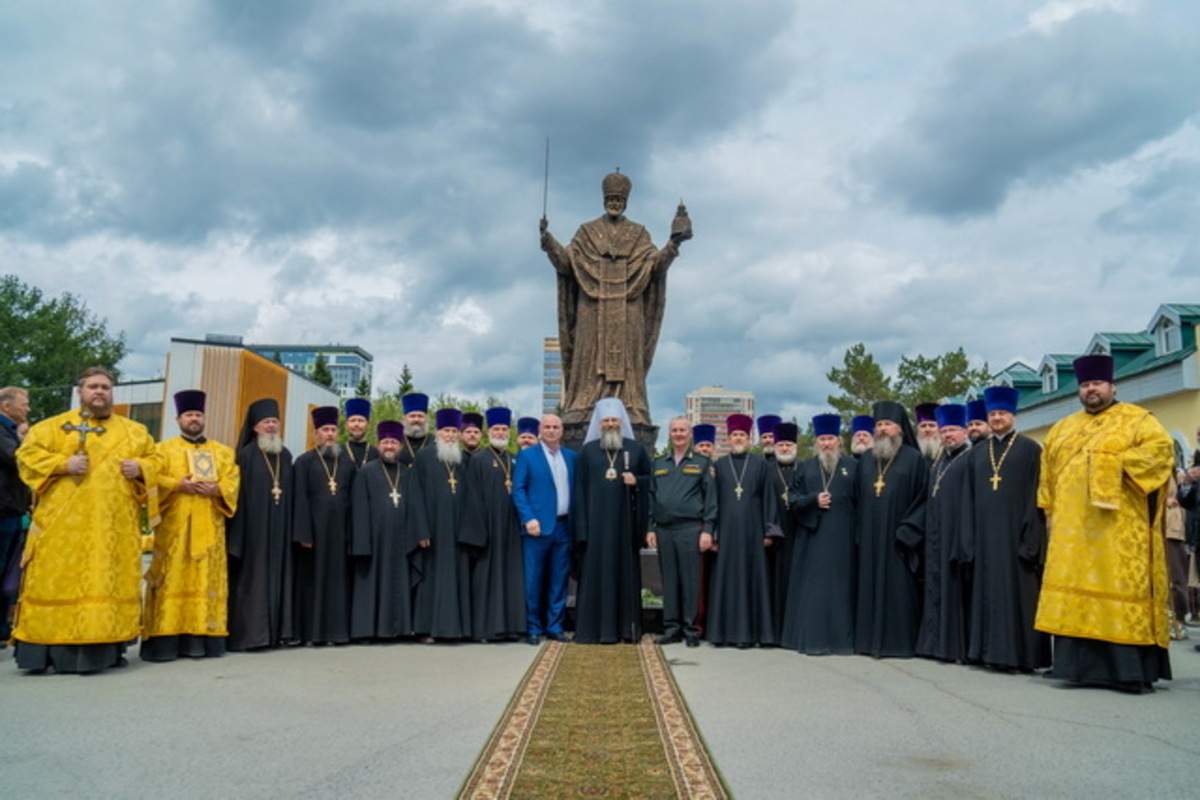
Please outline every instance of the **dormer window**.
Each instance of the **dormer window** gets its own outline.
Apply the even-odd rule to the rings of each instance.
[[[1058,390],[1058,374],[1056,369],[1052,365],[1048,365],[1042,369],[1042,390],[1043,394],[1049,394]]]
[[[1171,318],[1163,316],[1156,330],[1156,356],[1163,356],[1176,351],[1182,347],[1181,332],[1179,326]]]

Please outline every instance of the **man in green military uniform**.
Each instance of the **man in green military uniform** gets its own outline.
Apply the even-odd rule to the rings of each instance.
[[[660,644],[670,644],[685,640],[688,647],[698,647],[700,631],[697,622],[700,581],[700,554],[713,547],[712,532],[717,512],[715,484],[711,461],[691,448],[691,427],[686,417],[675,417],[669,424],[670,449],[655,459],[650,486],[650,514],[646,545],[658,550],[663,583],[663,610],[664,632],[656,641]]]

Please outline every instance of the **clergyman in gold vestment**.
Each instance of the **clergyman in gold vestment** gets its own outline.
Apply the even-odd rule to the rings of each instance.
[[[21,478],[35,493],[35,508],[22,559],[24,569],[13,634],[18,668],[31,671],[92,672],[124,664],[124,646],[141,634],[141,510],[145,505],[151,525],[157,522],[157,486],[159,460],[152,438],[143,425],[112,413],[112,375],[102,368],[85,369],[77,382],[80,407],[35,424],[16,454]]]
[[[1162,525],[1166,485],[1174,465],[1173,439],[1148,411],[1133,404],[1115,402],[1112,357],[1092,354],[1075,360],[1075,370],[1083,409],[1053,425],[1044,443],[1037,503],[1046,511],[1050,541],[1034,627],[1055,636],[1053,677],[1076,683],[1104,686],[1134,693],[1150,691],[1155,680],[1171,678],[1168,650],[1167,576]]]
[[[200,390],[184,390],[174,396],[180,435],[157,445],[163,463],[158,481],[162,519],[154,534],[153,560],[147,574],[143,641],[139,655],[146,661],[170,661],[180,657],[216,657],[224,655],[227,630],[228,579],[226,551],[225,521],[236,509],[241,475],[232,448],[204,437],[206,395]]]

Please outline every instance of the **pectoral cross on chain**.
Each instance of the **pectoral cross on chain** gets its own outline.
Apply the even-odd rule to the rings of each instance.
[[[270,492],[274,500],[274,504],[278,505],[282,496],[283,492],[280,486],[277,484],[271,488]]]
[[[398,491],[399,490],[393,488],[388,496],[392,500],[394,508],[398,508],[401,496]]]
[[[989,479],[992,485],[993,491],[998,491],[999,484],[1001,481],[1001,477],[998,473],[994,475]]]
[[[88,418],[92,415],[88,412],[83,412],[81,415],[82,422],[78,425],[73,425],[65,422],[60,428],[65,432],[78,432],[79,438],[78,447],[75,452],[75,455],[86,455],[86,438],[87,434],[92,433],[96,435],[103,435],[107,430],[101,426],[92,426],[88,424]]]
[[[743,489],[740,485],[735,487],[735,491],[736,499],[740,500],[743,493]]]
[[[458,482],[452,472],[448,477],[448,482],[450,486],[452,494],[456,494],[456,487]]]
[[[336,478],[331,476],[329,479],[328,484],[331,495],[336,495],[338,487],[337,483]]]
[[[881,497],[882,492],[886,485],[881,474],[873,484],[875,491],[876,497]]]

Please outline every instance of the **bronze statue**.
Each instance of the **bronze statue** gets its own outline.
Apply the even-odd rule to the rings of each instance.
[[[645,381],[653,358],[663,318],[667,269],[679,253],[680,244],[692,236],[691,224],[682,201],[678,207],[668,243],[658,250],[644,227],[623,216],[632,184],[628,177],[616,171],[602,179],[605,214],[581,225],[570,243],[564,247],[549,232],[545,216],[540,222],[541,246],[557,271],[559,332],[563,378],[563,424],[586,423],[596,402],[603,397],[621,398],[633,424],[651,425]]]

